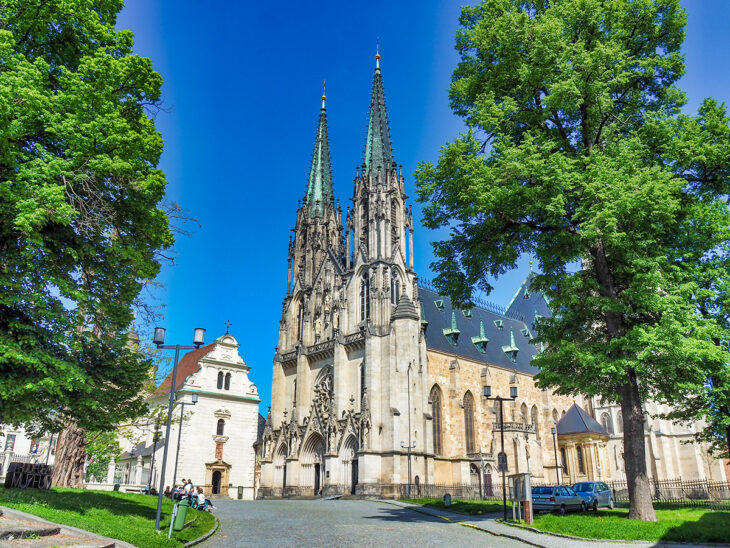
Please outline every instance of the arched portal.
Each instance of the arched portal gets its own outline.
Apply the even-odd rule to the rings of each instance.
[[[286,486],[286,460],[288,449],[286,444],[282,442],[275,454],[274,463],[275,482],[274,485],[280,486],[283,490]]]
[[[342,465],[342,479],[345,487],[345,491],[350,494],[356,494],[356,488],[358,481],[358,462],[357,455],[358,445],[357,440],[354,435],[350,435],[342,445],[340,452],[340,458]]]
[[[315,496],[320,495],[324,476],[324,464],[323,457],[325,450],[325,444],[324,440],[320,434],[314,432],[308,437],[303,446],[300,458],[301,470],[301,486],[304,488],[312,488]]]

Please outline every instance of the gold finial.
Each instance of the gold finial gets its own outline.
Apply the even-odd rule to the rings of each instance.
[[[326,80],[324,80],[323,83],[323,93],[321,98],[322,102],[322,110],[325,110],[325,102],[327,98],[326,95]]]
[[[533,267],[532,269],[533,261],[531,260],[529,262],[530,266],[530,270],[532,273]]]
[[[380,38],[376,39],[376,53],[375,57],[376,63],[376,69],[380,69],[379,62],[379,61],[381,57],[379,53],[379,39]]]

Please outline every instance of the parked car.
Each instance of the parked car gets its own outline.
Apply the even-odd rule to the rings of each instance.
[[[614,506],[611,490],[605,483],[592,481],[593,482],[580,482],[573,485],[573,490],[586,501],[587,506],[595,511],[600,507],[604,507],[613,508]]]
[[[585,512],[587,508],[586,501],[580,496],[575,493],[571,487],[567,486],[537,486],[532,488],[532,497],[533,509],[535,512],[544,511],[554,511],[564,515],[569,511],[574,510]]]

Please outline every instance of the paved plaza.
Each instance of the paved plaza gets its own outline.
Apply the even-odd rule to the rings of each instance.
[[[208,541],[203,544],[204,548],[255,546],[299,547],[330,546],[357,546],[361,547],[380,546],[406,547],[410,546],[509,547],[522,547],[530,545],[510,539],[493,535],[438,518],[386,503],[360,500],[321,500],[286,500],[248,501],[217,500],[215,512],[221,523],[221,529]]]

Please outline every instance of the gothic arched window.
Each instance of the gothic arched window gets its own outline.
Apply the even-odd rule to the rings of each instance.
[[[301,340],[302,336],[303,322],[303,306],[300,301],[298,305],[297,316],[297,340]]]
[[[219,372],[218,374],[217,381],[217,387],[218,389],[222,389],[223,388],[224,380],[224,376],[223,372]]]
[[[467,454],[474,453],[476,452],[475,448],[474,427],[474,399],[471,392],[467,391],[463,400],[465,423],[465,430],[466,450]]]
[[[441,390],[438,385],[434,385],[430,393],[430,399],[432,403],[433,423],[433,433],[434,453],[437,455],[441,455],[443,450],[442,445],[442,399]]]
[[[567,463],[566,452],[564,447],[560,448],[560,449],[562,464],[563,473],[568,475],[568,468]]]
[[[612,434],[610,435],[614,434],[613,426],[610,414],[607,412],[603,412],[601,418],[601,422],[603,426],[607,433]]]
[[[617,429],[618,433],[622,433],[623,431],[623,420],[622,415],[620,410],[617,414]]]
[[[367,273],[364,273],[361,279],[360,298],[361,301],[360,318],[361,321],[365,321],[370,319],[370,282]]]
[[[527,424],[528,422],[528,409],[525,403],[523,402],[521,406],[520,411],[521,417],[523,424]]]
[[[225,421],[223,419],[219,419],[217,422],[216,434],[219,436],[225,435],[224,434]]]
[[[537,439],[540,439],[540,432],[538,422],[538,410],[536,405],[533,405],[531,409],[531,422],[535,430]]]
[[[400,286],[397,273],[393,272],[391,279],[391,303],[396,304],[397,306],[400,296]]]
[[[230,390],[231,377],[231,373],[227,373],[225,376],[225,380],[224,385],[225,390]]]
[[[585,472],[584,465],[584,459],[583,455],[582,446],[580,445],[576,445],[576,449],[578,468],[578,472],[582,474],[586,473]]]

